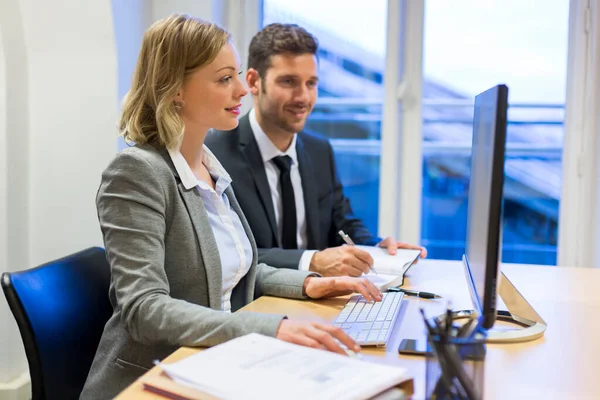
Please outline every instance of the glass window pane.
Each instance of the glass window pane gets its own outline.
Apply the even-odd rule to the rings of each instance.
[[[474,0],[447,1],[429,0],[426,4],[425,29],[423,107],[423,195],[422,238],[432,258],[459,259],[465,248],[470,146],[472,128],[473,96],[499,83],[508,84],[510,101],[504,194],[503,261],[554,265],[556,261],[557,227],[561,185],[561,157],[563,134],[569,10],[569,2],[562,0],[505,0],[501,2]]]
[[[380,152],[380,135],[382,107],[387,4],[387,0],[374,0],[367,2],[360,0],[263,0],[263,25],[275,22],[296,23],[317,37],[320,43],[319,58],[319,98],[304,130],[327,136],[333,145],[337,167],[346,195],[350,199],[354,212],[372,232],[377,232]]]

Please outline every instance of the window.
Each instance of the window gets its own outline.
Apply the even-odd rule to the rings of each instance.
[[[320,73],[319,98],[304,130],[315,132],[329,137],[335,152],[337,167],[346,195],[350,199],[354,212],[372,232],[377,232],[380,152],[380,142],[386,26],[387,0],[374,0],[367,2],[360,0],[296,0],[263,0],[263,25],[275,22],[296,23],[317,37],[320,45],[319,56]]]
[[[563,127],[566,79],[569,2],[561,0],[524,2],[517,0],[499,2],[430,0],[425,3],[422,100],[422,171],[421,238],[432,259],[460,259],[465,248],[473,105],[475,95],[499,83],[509,85],[509,115],[503,234],[503,261],[554,265],[556,261],[558,214],[561,189]],[[335,1],[309,0],[303,1],[263,0],[264,24],[275,22],[295,22],[311,31],[320,41],[320,98],[305,128],[329,136],[334,148],[342,183],[356,213],[372,231],[377,231],[380,175],[383,80],[385,66],[387,1]],[[401,173],[392,171],[388,178]]]
[[[569,2],[560,0],[484,2],[477,0],[464,0],[457,2],[429,0],[425,8],[423,107],[423,168],[422,239],[432,258],[458,259],[462,256],[465,246],[473,96],[499,83],[506,83],[509,88],[509,115],[504,195],[503,250],[502,258],[504,262],[556,264],[557,233],[561,184],[561,168],[569,12]]]

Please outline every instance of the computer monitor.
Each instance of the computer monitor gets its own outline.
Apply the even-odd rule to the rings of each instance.
[[[500,271],[500,267],[504,172],[508,98],[508,86],[498,85],[476,96],[474,109],[472,150],[468,204],[466,249],[463,258],[467,280],[475,312],[480,316],[479,327],[485,329],[491,329],[497,316],[496,302]]]

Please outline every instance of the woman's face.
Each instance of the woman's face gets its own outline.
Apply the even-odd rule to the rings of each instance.
[[[194,126],[208,129],[229,130],[234,129],[238,123],[237,117],[240,115],[241,99],[248,93],[239,77],[240,59],[235,47],[231,43],[227,43],[220,51],[213,61],[190,74],[185,80],[181,91],[175,100],[184,100],[180,113],[186,127]]]

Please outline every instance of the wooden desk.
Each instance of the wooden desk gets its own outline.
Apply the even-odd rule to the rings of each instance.
[[[501,268],[548,324],[544,337],[526,343],[488,345],[485,374],[485,399],[531,399],[535,398],[554,399],[600,399],[600,381],[597,376],[600,369],[600,324],[597,319],[600,314],[600,269],[566,268],[523,265],[505,265]],[[415,380],[415,399],[422,399],[424,395],[425,361],[420,357],[398,355],[397,348],[402,338],[424,338],[424,327],[418,311],[419,306],[425,306],[428,315],[436,315],[445,311],[446,299],[452,299],[453,309],[470,309],[470,301],[461,263],[444,261],[424,260],[411,269],[405,288],[415,287],[442,295],[445,299],[433,301],[408,297],[403,308],[391,342],[386,349],[363,349],[364,358],[381,362],[394,364],[407,368]],[[347,300],[341,298],[319,301],[301,301],[268,297],[262,297],[244,308],[249,311],[279,313],[298,319],[333,321]],[[136,382],[118,396],[118,400],[149,399],[165,399],[143,391],[140,383]],[[184,358],[201,350],[182,347],[164,361],[171,362]],[[159,370],[155,367],[147,374],[158,374]]]

